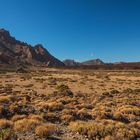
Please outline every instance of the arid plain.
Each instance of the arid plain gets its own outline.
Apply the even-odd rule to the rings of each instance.
[[[44,139],[53,140],[128,140],[134,140],[140,138],[140,71],[138,70],[91,70],[74,70],[47,68],[34,68],[36,69],[14,71],[10,72],[1,71],[0,74],[0,139],[3,140],[11,139],[16,140],[46,140]]]

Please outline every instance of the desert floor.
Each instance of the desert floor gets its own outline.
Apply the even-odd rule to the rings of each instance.
[[[140,137],[140,70],[123,70],[119,71],[99,70],[69,70],[46,68],[39,69],[35,68],[36,69],[28,70],[25,72],[0,72],[0,139],[4,140],[9,139],[17,140],[15,139],[24,140],[96,140],[100,139],[111,140],[134,140]]]

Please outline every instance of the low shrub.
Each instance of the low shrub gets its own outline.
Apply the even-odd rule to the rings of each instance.
[[[60,120],[66,124],[70,122],[75,120],[75,117],[72,115],[62,115],[60,119],[62,119]]]
[[[42,124],[44,125],[40,125],[35,128],[35,134],[42,138],[47,138],[51,136],[57,132],[57,129],[55,125],[53,124]]]
[[[24,132],[29,131],[29,132],[34,130],[36,126],[40,125],[42,122],[38,120],[34,119],[30,119],[24,118],[26,119],[19,120],[14,123],[14,130],[20,132]]]
[[[8,95],[4,96],[0,96],[0,102],[3,103],[9,103],[11,100],[11,96],[6,96]]]
[[[14,122],[20,120],[21,120],[27,117],[27,115],[15,115],[10,119]]]
[[[56,90],[60,93],[62,94],[60,95],[67,96],[73,97],[73,94],[69,87],[67,85],[61,84],[62,85],[58,85],[56,88]]]
[[[4,119],[0,119],[0,129],[11,128],[13,125],[12,121],[11,121]]]

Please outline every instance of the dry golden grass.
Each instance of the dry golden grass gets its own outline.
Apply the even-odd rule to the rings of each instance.
[[[94,121],[86,122],[79,121],[75,122],[71,122],[69,126],[70,129],[88,137],[90,139],[99,139],[104,138],[106,139],[109,135],[113,138],[118,137],[116,138],[123,139],[135,139],[135,138],[140,136],[139,130],[135,128],[130,127],[126,125],[123,123],[114,121],[106,120],[102,120],[98,121]]]
[[[30,131],[34,131],[35,127],[41,124],[43,122],[38,120],[39,119],[30,119],[26,118],[28,119],[16,120],[18,121],[14,122],[14,130],[16,131],[23,132]]]
[[[42,137],[47,138],[51,136],[57,132],[57,127],[53,124],[47,124],[43,125],[40,125],[35,128],[35,134],[36,134],[42,138]]]
[[[5,135],[5,138],[13,135],[20,139],[39,139],[56,137],[63,140],[84,140],[87,138],[91,140],[99,139],[104,140],[134,140],[140,138],[140,71],[110,71],[80,70],[70,70],[48,69],[37,69],[24,74],[12,72],[0,73],[1,78],[0,81],[0,137]],[[58,130],[62,132],[58,134]]]
[[[0,119],[0,129],[11,128],[13,124],[11,121],[4,119]]]
[[[61,121],[65,123],[68,123],[75,120],[75,117],[72,115],[62,115],[61,117]]]
[[[15,115],[10,119],[14,122],[20,120],[21,120],[27,117],[27,115]]]
[[[9,103],[11,100],[10,96],[8,95],[4,96],[0,96],[0,102],[3,103]]]

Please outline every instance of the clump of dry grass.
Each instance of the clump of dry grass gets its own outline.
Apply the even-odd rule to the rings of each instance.
[[[43,115],[43,116],[46,121],[54,122],[58,122],[60,120],[58,114],[57,116],[55,112],[48,112]]]
[[[33,131],[34,130],[36,126],[40,125],[42,122],[36,119],[32,119],[24,118],[26,119],[18,120],[14,123],[14,130],[20,132]]]
[[[12,121],[11,121],[4,119],[0,119],[0,129],[11,128],[13,125]]]
[[[69,87],[67,85],[61,84],[62,85],[58,85],[56,88],[57,90],[61,92],[69,90]]]
[[[97,107],[93,109],[92,110],[92,114],[94,118],[101,119],[112,119],[113,116],[111,111],[113,111],[109,108],[99,104],[99,107]]]
[[[85,120],[92,119],[92,118],[91,114],[89,114],[87,109],[85,108],[81,108],[83,109],[78,110],[77,115],[78,119],[83,120]]]
[[[67,85],[61,84],[62,85],[57,85],[56,90],[60,93],[62,94],[60,95],[67,96],[73,97],[73,94],[69,87]]]
[[[62,115],[60,119],[62,119],[60,120],[66,124],[75,120],[75,117],[72,115]]]
[[[3,103],[9,103],[11,100],[11,96],[7,95],[3,96],[0,96],[0,102]]]
[[[51,136],[57,132],[57,127],[53,124],[42,124],[44,125],[40,125],[35,128],[35,134],[41,137],[42,138],[47,138]]]
[[[42,121],[43,122],[44,121],[43,117],[44,116],[40,114],[40,115],[35,114],[31,114],[27,117],[34,120]]]
[[[27,117],[27,115],[15,115],[10,119],[14,122],[20,120],[21,120]]]
[[[63,109],[63,104],[60,102],[54,102],[56,101],[48,103],[48,107],[49,111],[58,111]]]
[[[140,108],[136,106],[128,105],[124,105],[120,107],[116,110],[117,111],[113,113],[114,120],[115,119],[119,121],[127,123],[130,122],[134,122],[139,121],[140,112]]]
[[[35,110],[33,106],[29,104],[28,105],[25,101],[24,103],[24,100],[21,100],[21,101],[10,104],[9,109],[10,113],[13,115],[18,114],[22,115],[23,114],[28,115],[29,114],[33,114]]]
[[[16,140],[17,138],[17,137],[13,131],[9,128],[5,128],[5,129],[0,130],[0,140],[12,140],[10,139]]]
[[[127,105],[121,107],[117,110],[120,112],[124,114],[133,114],[139,116],[140,116],[140,108],[135,106]]]
[[[46,102],[42,101],[43,102],[39,102],[37,106],[38,106],[40,110],[44,110],[53,111],[58,111],[62,110],[64,106],[63,105],[61,102],[54,101],[50,101]]]
[[[127,116],[119,112],[115,112],[113,115],[114,119],[119,121],[128,123],[129,121],[127,117],[125,117]]]

